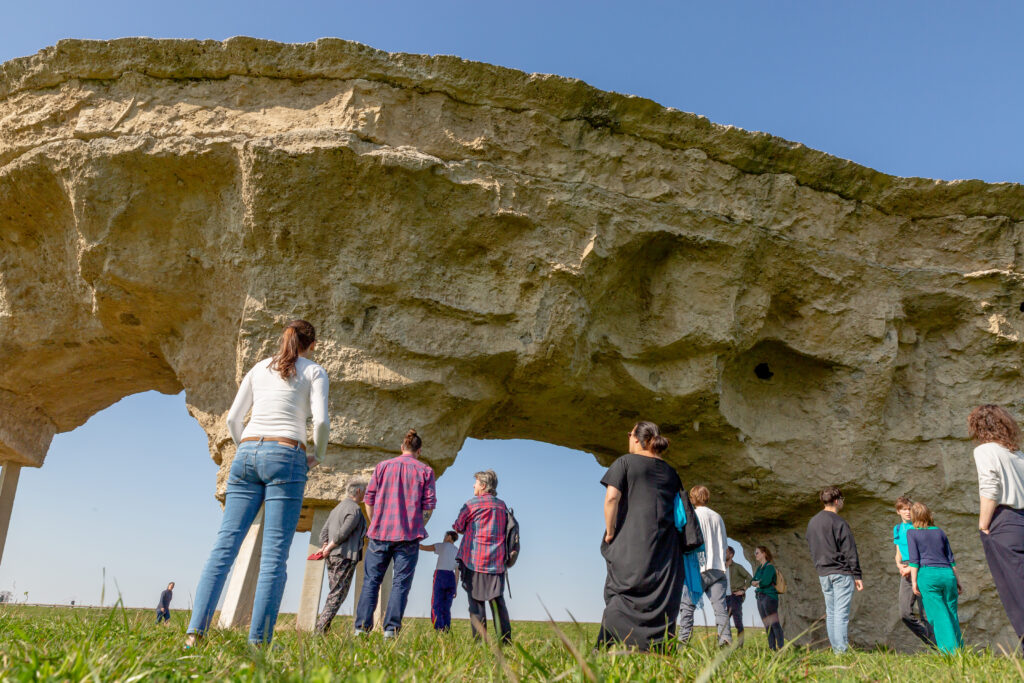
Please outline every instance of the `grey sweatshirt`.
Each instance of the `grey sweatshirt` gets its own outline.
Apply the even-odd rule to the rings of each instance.
[[[326,522],[321,530],[319,539],[321,544],[331,541],[338,545],[330,553],[330,557],[338,557],[358,561],[362,559],[363,541],[367,528],[366,520],[358,503],[348,497],[339,503],[331,512]]]

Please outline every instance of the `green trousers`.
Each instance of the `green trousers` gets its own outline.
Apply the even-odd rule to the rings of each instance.
[[[962,637],[958,615],[958,594],[956,577],[951,567],[921,567],[918,572],[917,582],[927,620],[933,626],[937,648],[943,652],[953,652],[963,645]]]

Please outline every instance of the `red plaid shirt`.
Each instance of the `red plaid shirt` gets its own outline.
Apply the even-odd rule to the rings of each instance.
[[[367,535],[372,539],[380,541],[407,541],[423,539],[426,535],[423,519],[423,511],[435,509],[436,503],[435,478],[433,470],[429,466],[410,455],[404,454],[377,464],[366,490],[364,500],[367,505],[373,506],[373,517]]]
[[[497,574],[504,573],[506,556],[505,539],[507,519],[507,509],[505,503],[492,494],[482,494],[471,499],[463,506],[452,528],[457,532],[464,535],[459,548],[458,559],[471,571],[489,574]]]

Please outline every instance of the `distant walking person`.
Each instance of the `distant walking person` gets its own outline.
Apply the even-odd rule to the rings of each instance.
[[[421,550],[434,553],[438,556],[433,581],[431,613],[431,621],[436,631],[449,631],[451,623],[451,607],[456,594],[458,579],[457,557],[458,549],[455,545],[458,535],[455,531],[447,531],[442,543],[427,545],[420,545]]]
[[[747,590],[751,585],[752,577],[746,569],[734,561],[734,551],[732,547],[728,547],[726,551],[726,561],[729,586],[729,592],[726,598],[728,610],[737,632],[737,641],[742,642],[744,633],[743,614],[743,606]]]
[[[918,637],[929,646],[934,646],[935,642],[932,627],[925,617],[926,613],[919,595],[913,589],[907,542],[907,532],[915,527],[911,522],[911,511],[912,501],[905,497],[898,497],[894,505],[901,521],[893,529],[893,541],[896,547],[895,562],[900,575],[898,599],[901,621]],[[916,602],[921,614],[920,619],[913,611]]]
[[[943,652],[951,653],[964,646],[958,615],[958,597],[962,589],[956,569],[953,554],[946,534],[934,524],[932,513],[923,503],[917,502],[912,505],[913,529],[907,534],[908,556],[914,593],[921,597],[928,620],[932,627],[937,648]]]
[[[174,582],[170,582],[165,590],[161,592],[158,604],[156,610],[156,623],[159,624],[162,622],[169,623],[170,617],[169,607],[173,594]],[[74,600],[71,605],[74,606]]]
[[[850,615],[850,607],[854,590],[863,590],[862,575],[856,546],[850,525],[838,514],[844,506],[844,499],[840,490],[833,485],[821,491],[820,500],[825,508],[810,520],[806,534],[811,556],[817,570],[826,606],[826,627],[831,646],[835,653],[844,653],[848,648],[848,626]]]
[[[753,577],[752,583],[755,587],[755,594],[758,611],[767,634],[769,649],[774,650],[782,649],[784,643],[784,635],[778,612],[779,606],[778,573],[772,563],[773,559],[772,554],[766,546],[758,546],[755,550],[755,560],[758,564]]]
[[[724,521],[719,514],[707,506],[710,499],[710,492],[704,485],[693,486],[689,493],[690,501],[693,505],[700,525],[704,540],[704,550],[698,554],[704,592],[711,604],[715,617],[719,646],[731,645],[731,633],[727,603],[728,583],[726,560],[727,536]],[[682,643],[687,643],[692,632],[696,606],[689,595],[689,591],[684,591],[681,598],[680,622],[678,639]]]
[[[401,444],[401,455],[377,464],[366,491],[364,502],[371,519],[368,535],[369,542],[364,563],[365,577],[356,613],[354,634],[359,635],[372,630],[374,613],[379,597],[379,589],[389,564],[394,563],[392,591],[388,603],[383,625],[385,638],[394,638],[400,630],[418,558],[420,540],[426,537],[425,525],[436,505],[435,475],[430,466],[418,459],[422,448],[422,438],[411,428]]]
[[[1005,610],[1018,638],[1024,640],[1024,454],[1020,449],[1020,428],[1007,411],[997,405],[983,405],[973,410],[968,419],[969,435],[979,444],[973,451],[978,474],[980,499],[979,529],[986,560]]]
[[[338,503],[329,515],[320,532],[321,552],[325,558],[330,589],[323,609],[317,621],[316,630],[320,633],[327,633],[333,620],[347,596],[356,567],[362,559],[364,542],[367,526],[360,504],[363,500],[367,485],[365,481],[356,479],[347,484],[347,498]]]
[[[605,487],[604,515],[606,528],[601,548],[607,567],[604,597],[606,603],[597,642],[600,647],[616,642],[646,650],[674,638],[685,576],[679,536],[672,513],[676,495],[682,491],[682,483],[677,472],[661,458],[670,445],[653,422],[638,422],[628,434],[629,453],[617,458],[600,481]]]
[[[463,588],[468,596],[471,627],[473,638],[480,638],[487,628],[486,604],[490,604],[496,629],[503,644],[511,643],[512,631],[504,596],[507,557],[506,536],[508,513],[505,503],[495,496],[499,479],[493,469],[474,473],[473,498],[464,504],[453,526],[453,530],[464,535],[457,555]]]
[[[249,642],[260,645],[271,642],[286,580],[287,557],[301,510],[308,469],[324,455],[329,435],[328,406],[328,376],[322,367],[308,359],[316,346],[314,326],[303,320],[294,320],[284,330],[277,354],[256,364],[243,379],[227,417],[227,427],[238,449],[231,463],[221,527],[198,586],[185,646],[192,647],[207,631],[227,577],[242,542],[262,505],[264,510],[260,569],[254,597]],[[312,418],[315,454],[307,454],[305,442],[308,418]],[[244,416],[251,411],[250,421],[243,427]]]

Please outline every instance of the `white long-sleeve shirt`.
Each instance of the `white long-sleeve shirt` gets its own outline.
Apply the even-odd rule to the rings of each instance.
[[[307,436],[306,422],[312,417],[315,455],[319,461],[325,453],[329,436],[328,405],[329,380],[326,372],[320,365],[300,356],[295,363],[296,373],[288,380],[282,379],[280,373],[269,368],[272,357],[259,362],[244,377],[228,414],[227,421],[230,434],[237,445],[244,438],[252,436],[269,436],[289,438],[306,444]],[[250,421],[243,427],[244,417],[252,408]]]
[[[716,512],[706,506],[695,506],[695,511],[704,539],[704,552],[699,554],[701,573],[710,569],[717,569],[725,572],[727,568],[725,562],[725,555],[727,547],[727,539],[726,530],[723,518]]]
[[[973,451],[979,479],[979,492],[982,497],[994,500],[998,504],[1017,509],[1024,509],[1024,453],[1018,451],[1014,452],[997,443],[989,442],[977,446]]]

